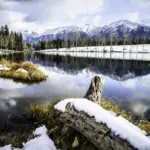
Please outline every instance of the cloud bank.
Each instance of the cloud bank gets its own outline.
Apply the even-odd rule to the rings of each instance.
[[[0,25],[8,24],[12,30],[22,31],[23,30],[27,30],[31,31],[42,32],[46,29],[50,29],[55,27],[72,25],[76,25],[80,26],[86,24],[90,24],[100,26],[117,20],[126,19],[136,22],[150,24],[150,10],[148,9],[150,5],[150,0],[116,0],[112,2],[112,0],[71,0],[73,1],[67,0],[11,0],[0,0],[0,16],[2,17],[0,21]]]

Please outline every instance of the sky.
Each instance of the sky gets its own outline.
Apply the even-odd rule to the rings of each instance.
[[[42,32],[46,30],[58,27],[74,25],[79,26],[84,26],[85,24],[89,24],[97,26],[101,26],[106,25],[119,20],[129,20],[134,22],[141,23],[148,25],[150,25],[150,0],[0,0],[0,26],[7,24],[11,30],[19,31],[23,31],[25,30],[37,32]]]

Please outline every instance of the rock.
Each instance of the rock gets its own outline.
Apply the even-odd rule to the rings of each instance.
[[[17,72],[28,73],[25,69],[19,68],[19,69],[15,71]]]
[[[9,68],[5,65],[0,64],[0,71],[6,71],[11,69]]]
[[[84,97],[84,98],[88,98],[87,99],[92,101],[98,104],[100,104],[101,97],[102,91],[102,87],[104,83],[104,80],[98,76],[96,76],[92,79],[91,84],[85,96]]]

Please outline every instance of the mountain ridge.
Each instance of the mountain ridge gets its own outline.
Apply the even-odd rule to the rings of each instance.
[[[146,38],[150,39],[150,26],[133,22],[126,20],[120,20],[118,21],[110,23],[112,24],[101,26],[96,26],[88,24],[84,25],[86,26],[79,27],[74,25],[72,26],[57,27],[57,28],[45,30],[43,33],[39,34],[35,32],[27,32],[29,31],[23,32],[24,39],[26,43],[30,43],[31,44],[36,43],[39,41],[44,41],[60,39],[69,39],[73,40],[78,39],[100,39],[100,40],[104,38],[109,39],[112,37],[114,37],[117,39],[123,39],[125,35],[128,39],[139,38],[143,39]]]

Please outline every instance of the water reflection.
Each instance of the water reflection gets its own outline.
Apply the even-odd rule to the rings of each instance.
[[[69,56],[66,57],[57,55],[53,56],[35,53],[33,54],[26,53],[25,56],[22,52],[21,54],[2,56],[10,60],[23,61],[31,61],[38,64],[39,67],[48,77],[47,81],[42,82],[38,84],[31,85],[17,84],[10,80],[0,79],[0,122],[4,123],[9,114],[18,115],[22,113],[26,107],[30,105],[30,104],[43,103],[58,99],[61,99],[75,97],[83,97],[88,88],[92,77],[99,75],[105,79],[102,96],[106,98],[113,99],[117,103],[123,107],[132,111],[137,115],[145,113],[149,118],[150,102],[150,91],[149,93],[150,85],[150,67],[149,62],[124,61],[114,60],[99,60],[91,58],[73,58]]]
[[[0,54],[0,58],[5,58],[10,60],[21,61],[26,61],[26,60],[43,65],[43,66],[56,67],[65,71],[68,73],[76,74],[84,69],[87,69],[97,73],[101,73],[116,79],[119,80],[125,80],[126,78],[130,78],[135,76],[139,76],[146,75],[150,73],[150,62],[148,61],[125,60],[121,60],[103,59],[89,58],[83,57],[85,58],[77,57],[71,57],[70,55],[64,56],[55,55],[51,55],[36,53],[16,53],[18,54],[13,54],[2,56]]]

